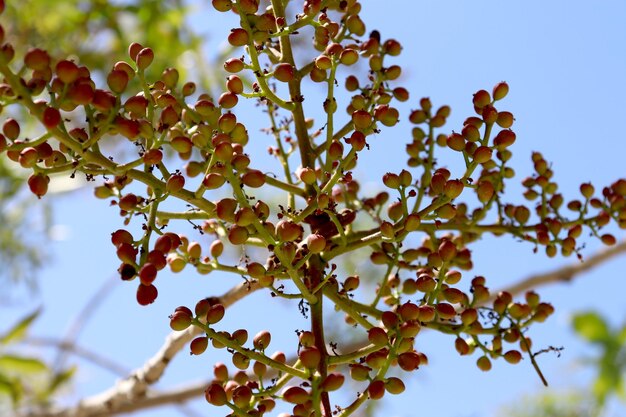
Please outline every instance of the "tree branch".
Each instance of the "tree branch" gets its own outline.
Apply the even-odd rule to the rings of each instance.
[[[614,245],[599,251],[593,254],[586,259],[572,264],[559,267],[549,272],[532,275],[498,291],[492,292],[490,297],[485,303],[492,302],[500,291],[507,291],[513,295],[519,294],[532,289],[549,284],[562,282],[563,283],[569,282],[579,275],[592,269],[617,256],[626,252],[626,241],[622,241]]]
[[[117,382],[114,386],[100,393],[82,400],[75,406],[41,410],[29,410],[18,415],[26,417],[84,417],[107,416],[130,410],[139,399],[147,398],[149,387],[160,379],[171,361],[201,330],[195,327],[190,327],[184,331],[170,333],[161,347],[144,365],[134,371],[126,378]],[[245,282],[236,286],[221,296],[218,301],[225,307],[229,307],[261,287],[255,282]]]

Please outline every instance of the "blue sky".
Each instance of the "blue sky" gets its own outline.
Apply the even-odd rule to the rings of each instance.
[[[580,1],[424,1],[364,1],[362,16],[369,29],[378,29],[384,38],[396,38],[404,45],[403,54],[395,61],[404,68],[401,82],[413,95],[403,110],[415,108],[420,97],[429,96],[435,105],[449,104],[453,109],[447,128],[460,130],[464,118],[472,114],[471,94],[505,79],[512,89],[502,106],[515,114],[517,141],[513,148],[517,183],[531,172],[530,153],[537,149],[552,163],[564,196],[576,197],[579,183],[591,181],[598,189],[624,175],[625,136],[623,130],[626,107],[626,3],[619,1],[586,2]],[[54,201],[55,223],[69,231],[66,239],[50,243],[51,263],[40,273],[41,295],[32,305],[42,303],[46,308],[34,333],[61,336],[86,302],[115,272],[118,262],[109,241],[110,233],[121,226],[121,220],[106,202],[95,200],[87,189]],[[435,414],[441,417],[482,417],[526,394],[545,392],[528,361],[513,367],[499,360],[488,374],[476,370],[474,357],[460,357],[454,352],[453,339],[426,333],[416,344],[430,357],[430,365],[412,376],[406,393],[385,403],[385,415],[404,417]],[[220,293],[241,278],[215,274],[199,277],[188,271],[179,275],[160,277],[158,302],[145,309],[134,304],[135,284],[116,283],[79,338],[79,344],[103,353],[130,368],[138,366],[160,345],[168,331],[167,315],[179,304],[192,304],[200,297]],[[547,322],[531,330],[536,344],[565,346],[562,358],[547,354],[538,359],[553,389],[588,385],[591,374],[574,365],[579,356],[594,352],[573,337],[568,320],[573,311],[594,308],[606,314],[616,324],[625,320],[623,274],[626,259],[609,262],[571,284],[541,289],[542,297],[554,304],[558,312]],[[474,248],[475,274],[487,276],[495,289],[522,277],[574,261],[534,255],[530,245],[487,236]],[[250,329],[287,327],[275,343],[294,346],[293,329],[306,325],[288,303],[266,312],[269,296],[258,294],[228,313],[225,327],[235,326],[239,317],[268,317],[262,322],[250,322]],[[366,183],[376,181],[381,174],[404,163],[403,147],[410,137],[410,125],[404,124],[371,140],[372,149],[360,159],[361,167],[354,172]],[[218,354],[211,352],[195,358],[182,353],[169,368],[161,387],[209,377]],[[234,17],[198,8],[190,23],[209,35],[208,57],[220,46],[219,40],[236,22]],[[68,401],[98,392],[112,385],[117,377],[84,364]],[[137,416],[175,416],[172,408],[158,412],[148,411]],[[520,201],[521,187],[511,185],[511,199]],[[267,137],[258,136],[258,154],[265,152]],[[601,246],[590,240],[584,253],[589,254]],[[245,113],[246,123],[263,125],[249,113]],[[204,402],[199,402],[194,408],[202,413]]]

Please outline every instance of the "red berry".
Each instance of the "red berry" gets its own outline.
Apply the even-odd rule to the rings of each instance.
[[[151,284],[156,278],[157,274],[157,270],[156,266],[150,263],[145,263],[140,269],[138,274],[142,284],[147,285]]]
[[[155,301],[158,295],[158,292],[156,287],[152,285],[145,286],[147,285],[139,284],[137,291],[136,298],[139,304],[143,306],[149,305]]]
[[[3,125],[3,132],[6,137],[10,140],[15,141],[19,137],[20,131],[20,126],[18,122],[12,118],[8,118]]]
[[[47,129],[52,129],[59,125],[61,121],[61,115],[58,109],[51,107],[46,107],[42,115],[42,121],[44,125]]]
[[[29,177],[28,182],[29,187],[32,193],[36,195],[39,198],[46,194],[48,189],[49,178],[46,174],[37,173],[39,174],[34,174]]]
[[[193,339],[190,345],[190,353],[193,355],[199,355],[203,353],[207,349],[208,345],[208,337],[204,336],[203,336]]]

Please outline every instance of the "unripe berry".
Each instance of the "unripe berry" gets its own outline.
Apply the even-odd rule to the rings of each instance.
[[[137,67],[142,71],[146,69],[152,62],[154,58],[154,51],[150,48],[142,48],[137,54],[135,60]]]
[[[351,75],[346,78],[345,85],[346,90],[351,92],[357,90],[359,87],[359,83],[358,79],[355,76]]]
[[[295,68],[291,64],[285,63],[281,63],[276,66],[274,72],[274,77],[279,81],[284,82],[288,82],[294,79],[295,72]]]
[[[192,319],[192,315],[191,311],[181,310],[176,310],[170,317],[170,326],[172,330],[177,331],[181,331],[187,329],[191,324]]]
[[[238,98],[236,94],[229,92],[224,92],[226,93],[221,94],[218,100],[218,105],[225,109],[230,109],[236,106],[238,102]]]
[[[385,384],[385,390],[391,394],[396,395],[400,394],[405,391],[405,385],[402,380],[396,377],[391,377],[386,379]]]
[[[444,320],[448,320],[452,319],[456,316],[456,312],[454,308],[451,304],[445,303],[438,303],[436,306],[437,315],[442,319]]]
[[[345,378],[343,374],[337,373],[330,373],[322,382],[320,386],[322,390],[327,392],[334,391],[340,389],[344,382]]]
[[[459,180],[451,180],[447,181],[444,187],[444,193],[447,197],[451,199],[451,200],[457,198],[462,192],[464,187],[463,183]]]
[[[301,181],[306,184],[312,184],[316,182],[317,180],[316,174],[314,169],[306,167],[307,168],[299,168],[296,172],[296,174]]]
[[[298,356],[302,364],[305,368],[312,369],[316,368],[319,363],[321,359],[321,352],[314,346],[310,346],[312,347],[307,347],[300,350]]]
[[[473,99],[473,103],[475,107],[481,109],[486,106],[490,104],[491,104],[491,98],[489,94],[486,90],[480,90],[474,94]]]
[[[495,189],[492,183],[488,181],[483,181],[478,184],[476,190],[477,196],[480,202],[484,204],[491,200],[495,192]]]
[[[307,237],[307,247],[310,252],[315,254],[320,253],[325,250],[326,244],[326,239],[322,235],[318,234],[312,234]]]
[[[309,393],[304,389],[300,387],[296,386],[286,388],[282,393],[282,396],[285,401],[292,404],[303,404],[309,400]]]
[[[236,245],[240,245],[245,244],[249,236],[247,228],[235,225],[233,225],[230,229],[228,233],[228,238],[231,244]]]
[[[616,238],[611,234],[605,234],[601,236],[601,241],[606,245],[611,246],[616,244]]]
[[[258,170],[250,170],[244,174],[241,179],[241,182],[245,185],[252,188],[259,188],[265,184],[265,174]]]
[[[370,114],[366,111],[362,110],[359,110],[352,113],[352,120],[356,129],[362,131],[366,130],[370,126],[372,122],[372,118]]]
[[[210,190],[219,188],[224,184],[226,180],[224,176],[220,174],[214,173],[210,173],[205,176],[205,177],[202,182],[202,183],[206,188]]]
[[[379,327],[374,327],[368,330],[368,339],[373,345],[381,347],[387,346],[389,339],[386,331]]]
[[[514,120],[514,117],[512,113],[505,111],[501,111],[503,112],[498,112],[498,116],[496,122],[499,126],[505,129],[506,129],[510,128],[513,124]]]
[[[268,347],[271,341],[271,335],[267,330],[263,330],[256,334],[253,339],[253,344],[255,349],[263,351],[264,350]]]
[[[490,360],[487,356],[483,356],[479,358],[478,359],[476,363],[479,369],[483,371],[489,371],[492,367],[492,365]]]
[[[342,64],[348,66],[352,65],[358,61],[359,55],[357,51],[351,48],[345,48],[340,54],[339,59]]]
[[[243,83],[241,79],[241,78],[236,75],[232,75],[227,78],[226,85],[227,89],[232,93],[237,94],[241,94],[243,91]]]
[[[79,76],[79,68],[73,61],[63,60],[58,62],[55,68],[55,71],[58,77],[62,82],[66,84],[70,84],[76,80]]]
[[[508,93],[509,89],[509,87],[507,83],[503,81],[499,83],[494,86],[493,91],[493,97],[495,101],[503,99]]]
[[[179,191],[184,187],[185,183],[185,179],[183,175],[177,174],[173,174],[175,175],[170,176],[166,183],[166,191],[170,193],[175,193]]]
[[[107,79],[107,83],[109,87],[114,93],[119,94],[123,93],[126,88],[129,81],[129,77],[128,77],[127,73],[121,70],[113,70],[108,74]]]
[[[224,64],[224,68],[227,72],[232,73],[237,73],[243,70],[244,68],[244,62],[240,59],[236,58],[232,58],[227,60]]]
[[[314,64],[315,62],[315,67],[321,70],[326,70],[331,68],[332,66],[332,61],[331,59],[328,55],[322,54],[315,59]]]
[[[23,168],[32,168],[37,164],[39,157],[38,153],[36,149],[32,147],[26,147],[19,153],[19,157],[18,161]]]
[[[41,71],[48,69],[50,64],[50,57],[46,51],[37,48],[37,49],[30,49],[24,57],[24,63],[26,67],[32,70]]]

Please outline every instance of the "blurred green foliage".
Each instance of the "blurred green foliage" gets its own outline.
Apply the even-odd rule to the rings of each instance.
[[[207,68],[201,50],[203,40],[185,21],[191,7],[181,0],[146,0],[124,1],[86,0],[25,0],[18,2],[7,2],[7,9],[3,16],[2,23],[19,57],[32,47],[44,48],[55,58],[75,57],[93,72],[110,70],[115,62],[128,59],[127,49],[130,43],[137,42],[155,49],[155,60],[148,72],[149,77],[158,77],[164,68],[173,66],[179,70],[182,81],[190,76],[186,68]],[[191,75],[207,89],[209,70]]]
[[[596,348],[596,353],[593,357],[583,358],[584,363],[595,370],[596,376],[590,389],[574,389],[565,393],[551,392],[547,394],[526,398],[516,403],[511,407],[504,408],[497,416],[506,417],[608,417],[607,404],[612,397],[623,401],[626,400],[626,393],[624,389],[624,377],[626,373],[626,322],[620,326],[612,327],[605,318],[596,312],[588,311],[575,314],[572,321],[572,325],[577,335]]]
[[[63,385],[70,380],[74,372],[73,368],[56,371],[51,368],[36,355],[29,355],[25,353],[21,343],[25,338],[30,327],[41,311],[37,310],[23,318],[4,332],[0,337],[0,414],[7,415],[10,411],[26,404],[30,407],[47,404]]]
[[[596,369],[597,373],[593,386],[593,392],[598,409],[602,409],[609,397],[615,395],[623,400],[625,399],[624,378],[626,371],[626,322],[617,328],[612,328],[604,317],[595,312],[582,312],[575,315],[573,319],[573,326],[578,335],[597,348],[598,354],[587,361]]]

